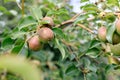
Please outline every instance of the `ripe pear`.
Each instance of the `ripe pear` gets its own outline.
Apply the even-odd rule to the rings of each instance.
[[[100,27],[98,30],[98,37],[101,41],[105,42],[107,40],[106,37],[107,32],[106,27]]]
[[[28,45],[31,50],[36,51],[40,50],[40,49],[42,46],[40,42],[39,37],[40,36],[36,35],[31,38],[30,39],[29,41],[28,39]]]
[[[120,19],[118,19],[115,24],[117,33],[120,35]]]
[[[120,43],[120,35],[115,32],[113,35],[113,36],[112,40],[113,44],[116,44]]]
[[[43,18],[42,21],[47,21],[49,23],[44,24],[45,26],[51,28],[54,24],[53,19],[51,17],[47,17],[47,16]]]
[[[40,40],[44,42],[52,40],[54,38],[54,34],[52,30],[51,29],[46,27],[44,27],[40,28],[38,31],[37,29],[37,33],[39,36]]]
[[[110,44],[110,48],[112,53],[117,56],[120,56],[120,43],[115,45]]]

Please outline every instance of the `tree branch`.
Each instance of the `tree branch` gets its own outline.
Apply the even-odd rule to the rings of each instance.
[[[95,33],[93,31],[82,24],[78,24],[76,25],[84,29],[93,34]]]

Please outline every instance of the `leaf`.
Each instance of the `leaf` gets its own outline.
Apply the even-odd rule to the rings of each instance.
[[[107,36],[106,37],[109,43],[112,43],[112,40],[113,34],[115,30],[115,24],[113,24],[109,26],[107,30]]]
[[[65,50],[63,46],[62,46],[57,38],[55,38],[55,42],[57,47],[60,51],[62,55],[62,59],[66,58],[65,57]]]
[[[89,50],[90,49],[97,47],[101,44],[100,41],[96,40],[92,40],[90,44]]]
[[[82,0],[79,2],[86,2],[90,0],[88,0]]]
[[[4,39],[1,44],[2,46],[2,48],[8,47],[6,48],[11,48],[11,47],[14,42],[14,40],[13,40],[9,37],[8,37]]]
[[[94,72],[90,72],[92,73],[87,73],[86,78],[87,76],[87,80],[98,80],[98,75]],[[104,78],[103,80],[105,80]]]
[[[82,15],[80,16],[74,21],[74,25],[75,25],[79,22],[84,20],[88,18],[88,16],[86,15]]]
[[[12,48],[12,53],[24,56],[26,56],[27,58],[28,54],[28,50],[25,46],[28,44],[24,42],[26,41],[21,40],[16,43],[20,42],[18,43],[20,44],[15,45],[13,49]]]
[[[31,12],[32,14],[39,23],[40,18],[41,20],[43,16],[42,17],[42,12],[40,7],[31,7]]]
[[[0,7],[0,11],[5,12],[7,12],[7,9],[5,7],[1,6]]]
[[[15,1],[14,2],[17,0],[4,0],[5,4],[7,2]]]
[[[92,71],[93,72],[97,72],[97,68],[96,65],[92,64],[88,66],[88,69]]]
[[[87,55],[93,58],[97,58],[99,55],[99,50],[96,48],[91,48],[93,49],[89,49],[86,53],[86,55]]]
[[[32,57],[41,61],[46,61],[47,60],[47,56],[46,55],[45,56],[46,52],[42,50],[38,51],[34,51],[36,52],[32,51],[31,50],[31,55]]]
[[[65,72],[67,75],[71,75],[75,73],[77,69],[74,64],[70,65],[69,65]]]
[[[28,55],[28,50],[27,43],[24,43],[24,44],[18,54],[18,55],[22,56],[20,55],[27,57]]]
[[[27,32],[18,31],[13,33],[12,32],[11,37],[13,39],[15,39],[23,37]]]
[[[119,6],[119,0],[107,0],[107,4],[111,6],[117,6],[115,5]]]
[[[43,76],[41,72],[35,65],[31,64],[31,62],[27,59],[21,56],[9,55],[5,56],[7,55],[1,55],[0,58],[0,69],[4,69],[3,70],[5,69],[9,72],[13,74],[16,74],[20,75],[22,79],[27,80],[43,80]],[[11,80],[13,80],[12,78]]]
[[[98,7],[92,4],[87,4],[83,6],[80,7],[85,11],[99,11],[99,9],[97,8]]]
[[[67,37],[62,30],[63,29],[58,28],[54,28],[52,29],[54,33],[58,36],[63,39],[66,39],[67,41]]]
[[[19,53],[24,44],[24,42],[22,42],[18,45],[15,45],[13,49],[12,48],[12,53],[16,53],[15,54]]]
[[[84,57],[84,58],[81,59],[80,64],[84,65],[85,68],[86,66],[86,68],[90,66],[91,63],[89,59]]]
[[[28,27],[32,25],[36,25],[37,24],[36,20],[34,20],[32,16],[28,16],[26,17],[20,21],[19,25],[18,26],[19,30],[21,30],[23,28]]]

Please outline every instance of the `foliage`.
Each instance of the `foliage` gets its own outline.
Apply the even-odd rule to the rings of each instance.
[[[111,79],[115,80],[119,80],[120,75],[119,74],[119,56],[114,55],[114,53],[112,53],[110,49],[110,45],[114,43],[112,38],[115,31],[116,30],[115,23],[116,19],[120,16],[115,16],[118,15],[119,5],[120,5],[119,0],[99,0],[94,3],[95,2],[91,2],[88,0],[81,0],[80,2],[82,6],[80,8],[82,11],[79,13],[75,13],[72,11],[72,7],[69,5],[69,1],[65,0],[25,0],[24,4],[24,8],[20,9],[20,4],[23,2],[17,2],[17,5],[15,0],[2,0],[4,1],[0,1],[0,55],[6,55],[15,54],[18,56],[23,56],[31,61],[31,62],[35,60],[34,64],[39,63],[39,64],[35,65],[42,70],[42,74],[44,75],[44,80],[111,80]],[[54,22],[54,26],[50,29],[54,32],[54,39],[51,40],[47,42],[42,42],[43,46],[41,50],[35,51],[31,50],[28,45],[28,41],[32,36],[36,35],[37,29],[38,31],[39,26],[43,26],[45,24],[50,23],[46,21],[42,21],[42,19],[46,16],[48,16],[52,18]],[[107,42],[101,42],[97,36],[97,32],[100,26],[105,26],[107,29],[107,34],[106,36]],[[4,76],[9,80],[18,80],[21,79],[17,76],[9,72]],[[110,57],[114,57],[114,59],[110,59]],[[5,72],[2,70],[0,70],[0,72]],[[6,66],[3,67],[7,68]],[[0,78],[2,77],[1,75]]]

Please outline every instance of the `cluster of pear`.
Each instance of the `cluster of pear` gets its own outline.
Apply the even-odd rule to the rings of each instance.
[[[114,55],[118,55],[119,57],[120,53],[120,19],[118,19],[117,21],[116,19],[115,26],[116,30],[115,31],[113,34],[112,39],[112,44],[110,44],[110,48],[112,53],[114,53]],[[107,42],[106,35],[107,35],[107,31],[106,27],[103,26],[99,28],[98,31],[98,36],[99,40],[104,41],[102,42]]]
[[[44,22],[49,22],[47,23],[46,23],[41,26],[40,25],[38,29],[38,26],[35,34],[37,35],[32,36],[28,41],[28,45],[29,49],[30,49],[34,51],[38,51],[39,50],[43,47],[43,43],[47,42],[53,39],[54,38],[54,34],[51,28],[54,26],[54,23],[52,18],[50,17],[45,17],[41,20]]]

